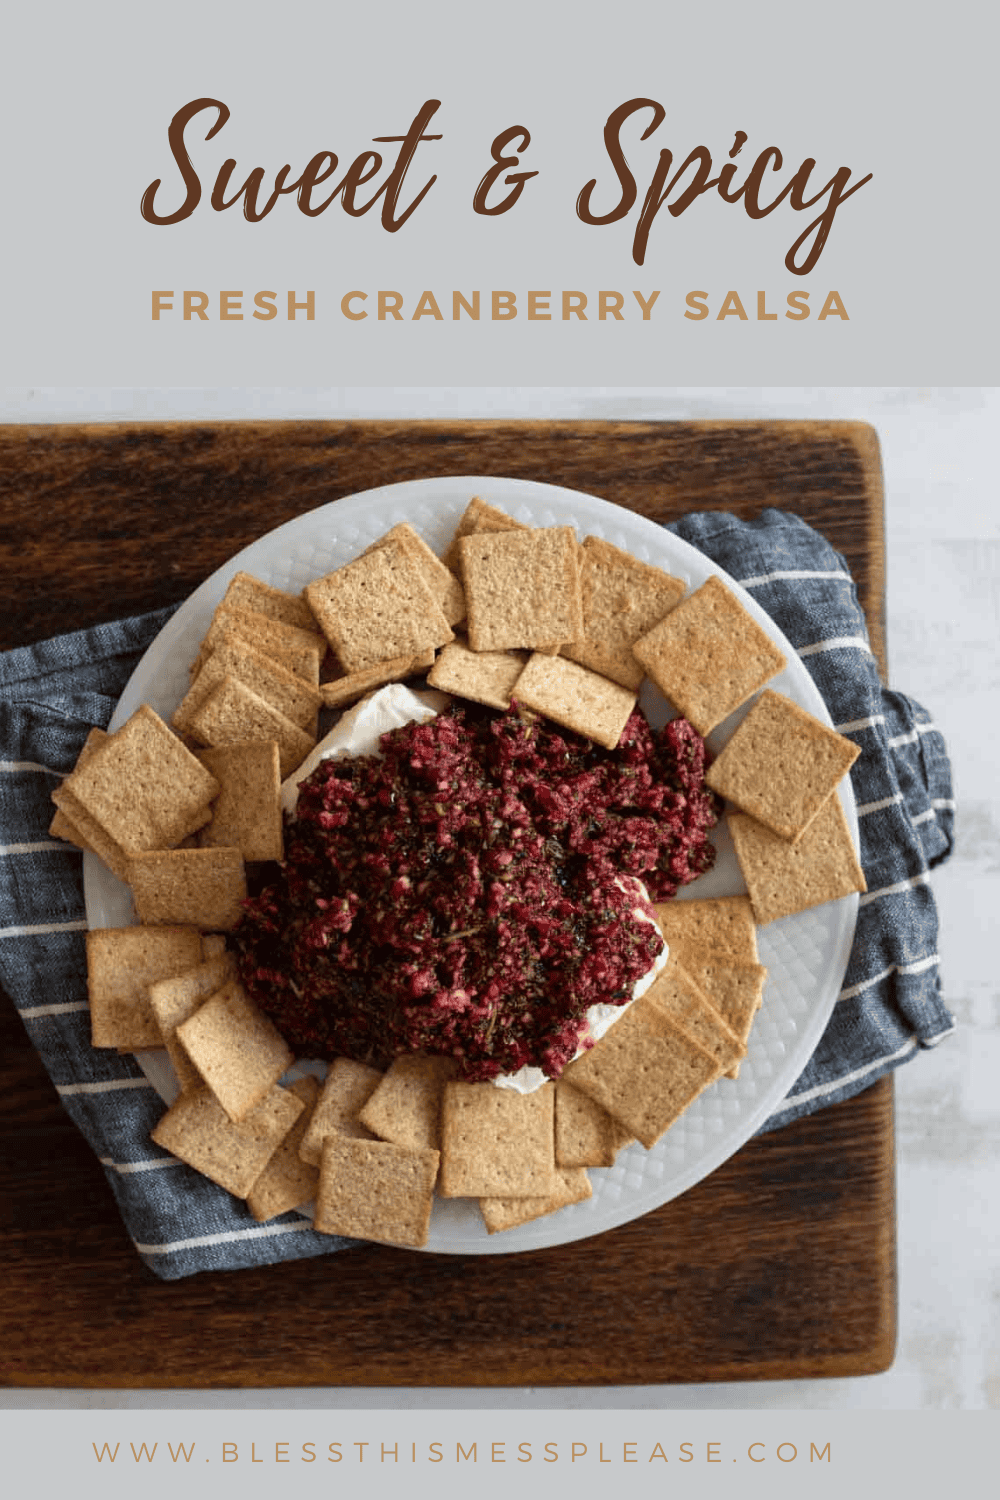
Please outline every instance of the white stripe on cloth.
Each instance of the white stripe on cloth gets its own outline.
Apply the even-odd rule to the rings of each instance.
[[[866,816],[872,813],[900,804],[903,800],[903,794],[899,792],[889,797],[869,803],[856,805],[856,812],[858,817]]]
[[[925,972],[939,964],[939,955],[937,953],[904,965],[892,965],[881,972],[840,991],[837,997],[838,1002],[852,998],[877,985],[896,973],[906,976],[915,976]]]
[[[766,585],[778,581],[793,581],[811,579],[829,581],[837,580],[843,582],[852,583],[851,576],[840,570],[782,570],[759,576],[739,580],[742,587],[748,588]]]
[[[171,1155],[142,1162],[130,1163],[119,1163],[110,1158],[104,1157],[98,1158],[102,1165],[114,1171],[120,1175],[129,1175],[184,1165],[179,1159]]]
[[[872,1072],[894,1062],[901,1060],[916,1050],[918,1045],[917,1041],[911,1038],[896,1052],[888,1056],[882,1056],[851,1072],[799,1094],[787,1095],[784,1104],[797,1106],[815,1099],[825,1097],[850,1085]]]
[[[63,842],[54,840],[46,840],[37,842],[0,846],[0,856],[6,856],[51,851],[65,852],[67,846]]]
[[[922,734],[937,732],[936,725],[930,722],[925,724],[917,724],[913,730],[891,738],[886,742],[891,750],[907,744],[915,743]]]
[[[87,931],[90,924],[85,920],[51,923],[28,926],[18,926],[0,929],[0,938],[13,937],[21,937],[53,934],[64,931]]]
[[[860,897],[858,906],[865,906],[882,897],[891,895],[902,894],[907,891],[930,883],[930,875],[928,871],[922,873],[878,890],[868,892]]]
[[[874,728],[885,723],[885,715],[878,714],[834,726],[837,732],[843,734],[851,733],[870,728]]]
[[[858,649],[869,655],[873,655],[869,643],[861,636],[844,636],[831,638],[803,647],[797,648],[797,653],[801,658],[824,652],[842,649]]]
[[[0,761],[0,774],[5,773],[34,772],[57,776],[61,779],[64,774],[39,763],[8,761]]]
[[[312,1223],[305,1219],[296,1223],[267,1225],[230,1232],[199,1236],[159,1245],[146,1245],[134,1241],[138,1253],[146,1255],[163,1255],[181,1251],[299,1232],[313,1229]]]
[[[936,810],[932,807],[912,817],[911,819],[913,826],[918,826],[922,824],[936,819]]]
[[[138,1079],[130,1077],[125,1079],[65,1085],[56,1085],[57,1092],[63,1097],[78,1095],[101,1094],[123,1089],[152,1089],[152,1084],[145,1078]]]
[[[956,808],[956,800],[948,798],[933,798],[930,805],[936,810],[949,810],[954,811]]]
[[[18,1012],[22,1019],[34,1019],[48,1016],[66,1014],[76,1012],[85,1012],[89,1010],[89,1001],[79,1001],[77,1002],[68,1002],[30,1007],[23,1009]]]

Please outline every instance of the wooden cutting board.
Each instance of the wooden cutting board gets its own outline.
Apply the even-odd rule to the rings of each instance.
[[[102,1170],[63,1110],[8,998],[0,995],[0,1323],[0,1381],[11,1386],[186,1387],[337,1385],[472,1386],[659,1383],[868,1374],[890,1365],[895,1345],[895,1247],[892,1084],[888,1078],[856,1098],[751,1142],[697,1188],[639,1220],[584,1242],[515,1256],[450,1257],[363,1246],[330,1258],[162,1283],[142,1264],[127,1239]],[[312,508],[373,486],[436,475],[495,473],[580,489],[663,522],[695,509],[727,509],[749,518],[769,504],[794,511],[822,531],[851,565],[884,671],[882,498],[878,439],[863,424],[806,422],[686,423],[281,422],[0,428],[0,560],[5,598],[0,624],[1,649],[183,599],[220,564],[264,532]]]

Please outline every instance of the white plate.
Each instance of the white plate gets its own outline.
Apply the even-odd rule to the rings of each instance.
[[[427,1249],[433,1252],[498,1254],[559,1245],[619,1226],[678,1196],[715,1170],[757,1131],[795,1083],[822,1034],[844,977],[853,937],[859,897],[854,895],[773,923],[759,930],[760,958],[770,971],[763,1000],[737,1080],[723,1078],[702,1094],[653,1149],[626,1148],[611,1169],[591,1169],[592,1199],[501,1235],[488,1236],[473,1201],[436,1199]],[[648,520],[596,498],[544,484],[489,477],[460,477],[406,482],[350,496],[299,517],[258,540],[213,575],[184,603],[146,652],[123,694],[109,727],[117,728],[144,702],[168,720],[187,688],[189,663],[232,576],[242,569],[277,587],[293,591],[354,557],[391,526],[408,519],[435,550],[443,552],[470,497],[477,495],[531,526],[574,525],[581,537],[593,533],[697,587],[713,572],[723,578],[787,657],[788,667],[771,685],[829,725],[827,708],[794,650],[754,600],[696,550]],[[87,916],[91,927],[124,926],[136,921],[129,892],[95,856],[86,855],[84,865]],[[684,890],[678,899],[743,893],[745,888],[723,825],[716,839],[719,855],[715,869]],[[165,1099],[177,1089],[165,1052],[141,1054],[140,1063]],[[647,682],[640,701],[655,724],[670,716],[664,699]],[[857,820],[849,777],[839,790],[857,845]],[[742,716],[737,713],[709,737],[717,752]]]

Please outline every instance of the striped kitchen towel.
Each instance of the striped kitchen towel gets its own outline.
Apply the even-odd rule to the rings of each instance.
[[[259,1226],[240,1202],[159,1150],[148,1139],[163,1105],[132,1058],[90,1048],[85,972],[82,856],[49,836],[52,788],[71,770],[90,727],[107,725],[121,692],[142,654],[172,613],[168,610],[76,633],[0,655],[0,982],[15,1004],[65,1106],[101,1161],[129,1232],[146,1263],[163,1279],[330,1253],[350,1242],[319,1235],[295,1213]],[[847,975],[826,1033],[802,1076],[764,1128],[773,1128],[852,1094],[948,1034],[954,1024],[941,999],[936,948],[937,917],[927,872],[950,853],[954,828],[950,768],[943,740],[923,708],[881,685],[849,569],[824,539],[796,517],[771,510],[749,524],[720,512],[689,516],[671,528],[742,583],[784,631],[815,680],[838,729],[864,749],[851,772],[860,820],[862,861],[868,882]]]

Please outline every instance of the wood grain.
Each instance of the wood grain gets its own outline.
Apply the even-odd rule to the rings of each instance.
[[[140,1262],[126,1236],[103,1171],[67,1117],[8,1000],[0,1002],[0,1327],[0,1382],[10,1385],[180,1387],[351,1385],[603,1384],[784,1378],[875,1373],[891,1364],[896,1337],[892,1081],[797,1124],[753,1140],[703,1184],[639,1221],[578,1244],[511,1257],[426,1256],[367,1245],[329,1258],[161,1284]],[[235,551],[295,515],[372,486],[444,474],[508,475],[578,488],[662,522],[699,507],[755,515],[767,504],[793,510],[822,531],[850,564],[884,666],[881,474],[873,430],[848,423],[299,423],[0,427],[0,557],[5,593],[0,640],[4,648],[182,599]]]

